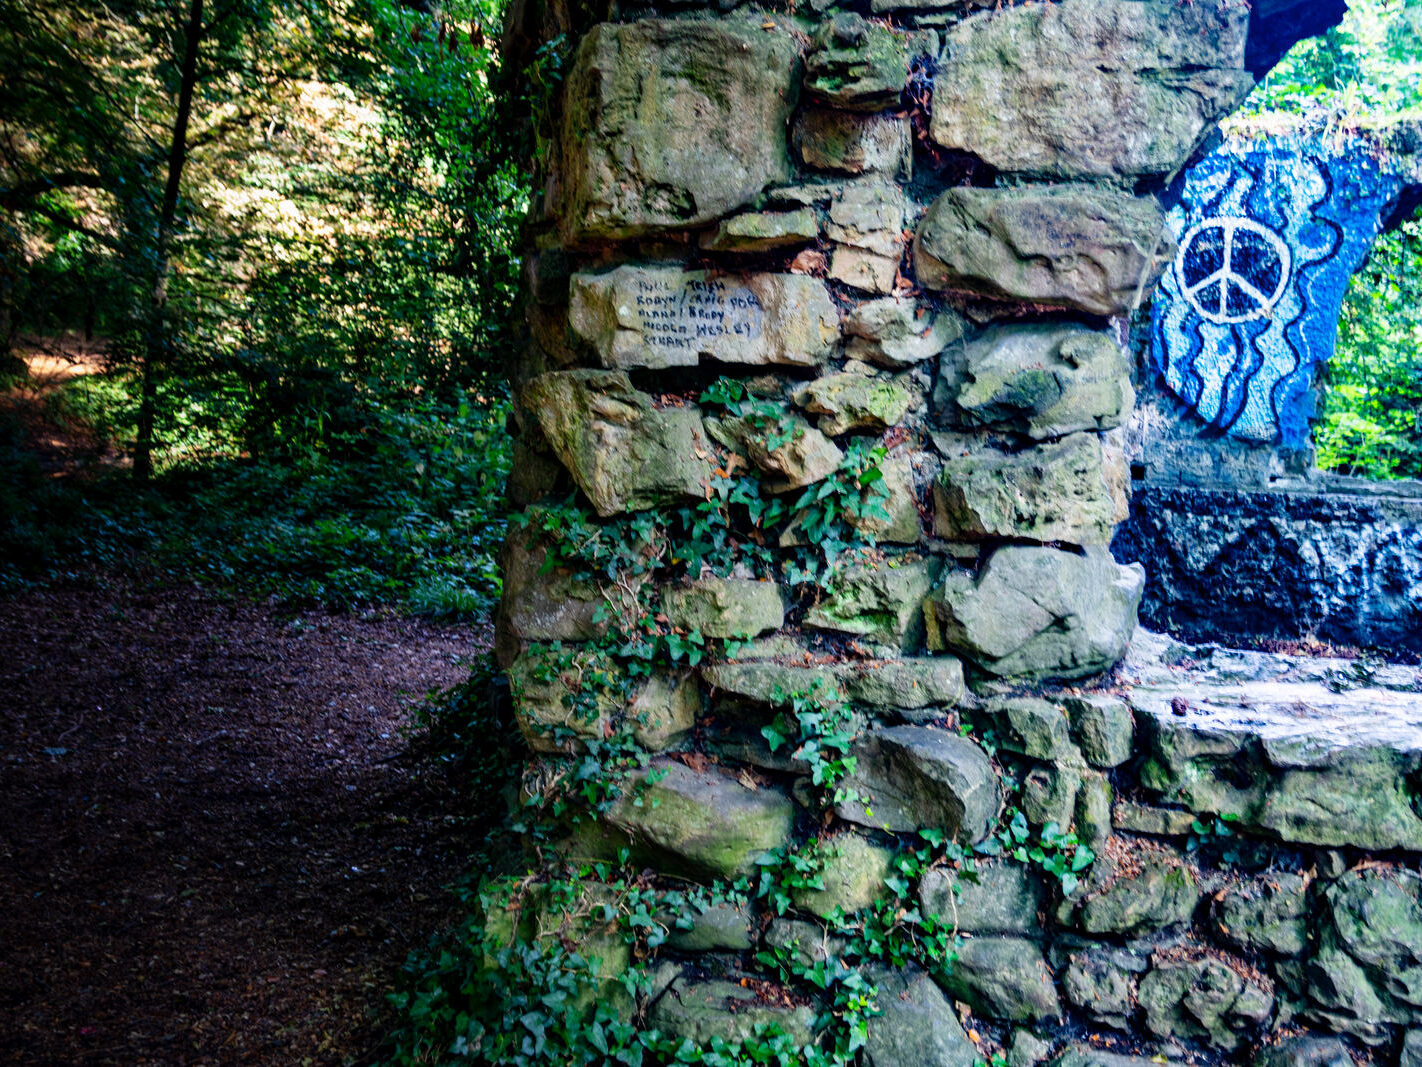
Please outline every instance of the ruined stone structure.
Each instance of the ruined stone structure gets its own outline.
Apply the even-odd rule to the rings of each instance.
[[[1277,1064],[1422,1061],[1422,883],[1412,855],[1422,847],[1422,699],[1414,672],[1359,673],[1347,664],[1225,657],[1134,635],[1144,571],[1108,551],[1131,487],[1122,434],[1135,402],[1128,322],[1176,252],[1158,196],[1294,35],[1321,30],[1334,6],[1219,0],[1073,0],[1015,5],[945,0],[557,4],[516,5],[505,50],[514,57],[561,40],[565,74],[544,115],[544,167],[526,255],[527,342],[517,362],[515,502],[525,513],[508,541],[497,647],[531,757],[524,799],[549,816],[555,853],[651,873],[643,886],[720,886],[626,938],[611,917],[631,912],[606,866],[571,895],[515,878],[489,897],[487,925],[499,943],[558,944],[597,959],[581,1011],[609,1005],[660,1034],[701,1048],[767,1037],[878,1067],[989,1062],[1121,1065],[1190,1056]],[[871,1013],[849,1007],[859,979],[877,988]],[[632,995],[616,979],[633,965],[646,976]],[[1358,865],[1365,849],[1404,861]]]

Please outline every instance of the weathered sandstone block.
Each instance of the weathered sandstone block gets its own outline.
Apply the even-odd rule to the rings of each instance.
[[[627,24],[599,23],[580,41],[566,80],[560,141],[562,157],[554,211],[569,242],[626,237],[707,223],[748,203],[768,185],[787,181],[791,174],[785,132],[797,95],[798,44],[786,30],[765,31],[762,17],[715,20],[649,19]]]
[[[623,266],[603,274],[578,273],[571,279],[569,329],[595,352],[606,368],[659,368],[694,366],[704,359],[730,364],[820,365],[832,351],[839,338],[839,315],[823,282],[803,275],[753,274],[712,276],[706,272],[654,267]]]
[[[942,587],[924,603],[930,649],[955,651],[988,673],[1003,677],[1038,678],[1076,678],[1103,671],[1119,660],[1136,625],[1136,612],[1144,582],[1144,572],[1138,564],[1118,565],[1104,548],[1090,547],[1080,554],[1042,547],[1010,546],[997,550],[977,576],[962,570],[949,572]]]
[[[965,425],[1011,430],[1042,440],[1085,430],[1104,430],[1122,426],[1135,404],[1128,353],[1110,335],[1074,325],[1044,324],[992,327],[966,344],[960,361],[955,351],[940,380],[946,385],[961,361],[961,380],[937,398],[941,410],[949,407]]]
[[[990,537],[1103,545],[1110,542],[1115,526],[1127,518],[1129,474],[1123,453],[1095,434],[1080,433],[1008,454],[986,446],[947,453],[935,490],[935,533],[949,540],[973,540]]]
[[[1154,200],[1092,185],[1074,184],[1000,189],[951,188],[932,203],[918,229],[915,245],[915,263],[920,283],[930,288],[968,292],[1000,300],[1065,307],[1097,315],[1123,315],[1147,293],[1175,252],[1173,242],[1164,229],[1164,217]]]
[[[600,515],[605,517],[624,511],[645,509],[692,498],[703,498],[715,467],[710,441],[698,410],[687,407],[656,408],[650,397],[634,389],[625,373],[618,371],[549,372],[529,382],[523,389],[520,402],[535,418],[548,444]]]
[[[1243,68],[1248,9],[1211,0],[1184,5],[1168,0],[1064,0],[1060,4],[1015,6],[969,18],[947,34],[945,56],[935,80],[930,134],[940,145],[974,153],[1002,171],[1060,178],[1092,178],[1172,173],[1182,166],[1215,123],[1235,108],[1254,86],[1254,77]]]

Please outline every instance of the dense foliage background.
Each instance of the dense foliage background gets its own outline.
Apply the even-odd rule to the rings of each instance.
[[[142,556],[166,568],[334,606],[391,598],[434,613],[479,610],[498,590],[489,550],[499,536],[506,457],[501,371],[517,269],[512,242],[526,203],[518,82],[502,90],[497,42],[504,0],[453,0],[436,11],[386,0],[279,3],[264,0],[0,0],[0,368],[20,385],[25,365],[14,355],[48,349],[64,355],[95,341],[103,372],[75,377],[43,397],[51,420],[95,430],[118,445],[121,473],[57,480],[26,450],[27,428],[11,409],[0,430],[0,585]]]

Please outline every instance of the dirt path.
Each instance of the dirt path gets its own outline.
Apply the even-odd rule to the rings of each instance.
[[[151,592],[108,578],[105,588],[32,593],[0,601],[0,1064],[331,1064],[367,1062],[382,1025],[372,1015],[405,955],[451,918],[442,886],[462,872],[461,845],[449,784],[403,756],[410,705],[427,691],[459,682],[488,637],[481,631],[386,617],[364,619],[308,614],[291,621],[248,603],[227,603],[191,588]]]

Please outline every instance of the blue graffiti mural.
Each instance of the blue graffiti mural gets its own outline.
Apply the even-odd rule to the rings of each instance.
[[[1351,275],[1360,267],[1377,235],[1383,211],[1399,191],[1400,182],[1364,153],[1334,154],[1317,142],[1280,140],[1218,150],[1185,174],[1181,202],[1168,216],[1179,252],[1159,285],[1153,305],[1152,358],[1170,390],[1214,430],[1244,439],[1300,450],[1308,443],[1314,369],[1332,356],[1341,306]]]

